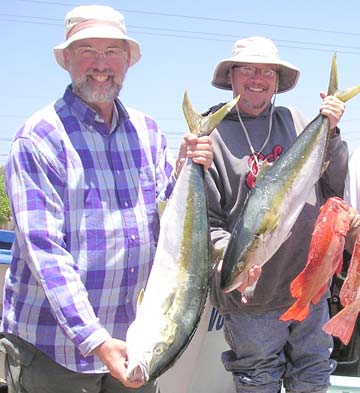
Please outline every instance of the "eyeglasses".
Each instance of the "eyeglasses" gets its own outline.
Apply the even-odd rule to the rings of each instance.
[[[240,70],[241,74],[248,77],[252,77],[258,72],[261,76],[265,78],[270,79],[274,78],[277,73],[277,71],[273,69],[269,68],[258,68],[251,66],[236,66],[233,68],[237,68]]]
[[[98,57],[101,53],[106,59],[113,60],[118,60],[119,58],[127,56],[127,52],[123,49],[116,47],[111,47],[104,50],[100,50],[92,47],[80,47],[74,50],[75,54],[80,57],[86,59],[94,59]]]

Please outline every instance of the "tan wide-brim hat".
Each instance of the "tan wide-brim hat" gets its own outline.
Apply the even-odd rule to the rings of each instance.
[[[217,66],[213,76],[212,85],[218,88],[228,90],[232,90],[231,82],[228,76],[231,68],[237,65],[244,64],[263,64],[276,65],[278,68],[278,87],[277,92],[280,93],[288,91],[295,87],[300,74],[300,70],[291,64],[279,58],[278,51],[274,43],[269,39],[261,37],[249,37],[235,42],[231,58],[222,60]]]
[[[63,53],[64,49],[74,42],[84,39],[93,38],[118,39],[127,41],[130,52],[130,66],[134,65],[141,57],[141,52],[139,43],[127,35],[124,17],[121,13],[109,6],[92,5],[88,6],[80,6],[73,9],[65,16],[65,42],[55,47],[54,48],[54,54],[59,65],[66,69],[64,62],[64,57]]]

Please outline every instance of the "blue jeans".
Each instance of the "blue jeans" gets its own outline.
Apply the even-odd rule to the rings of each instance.
[[[333,346],[333,338],[322,331],[322,327],[329,317],[328,306],[325,299],[317,305],[312,305],[310,315],[302,322],[291,321],[286,323],[278,319],[286,309],[263,313],[247,312],[225,315],[224,322],[224,329],[225,337],[231,349],[222,354],[222,360],[226,370],[232,373],[237,393],[278,393],[282,380],[287,393],[305,393],[326,392],[330,382],[330,374],[334,370],[336,362],[330,360],[330,356]]]

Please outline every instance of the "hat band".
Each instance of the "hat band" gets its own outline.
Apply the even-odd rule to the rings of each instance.
[[[119,24],[109,21],[100,21],[96,19],[89,19],[83,21],[76,24],[67,32],[66,36],[66,40],[70,38],[71,36],[84,29],[92,27],[99,25],[102,25],[115,27],[119,30],[124,34],[126,33],[119,27]]]

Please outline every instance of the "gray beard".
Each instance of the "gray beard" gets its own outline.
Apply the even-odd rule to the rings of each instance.
[[[254,105],[250,102],[248,100],[244,100],[244,105],[250,109],[261,109],[266,107],[266,102],[265,100],[259,104],[255,105]]]
[[[110,87],[94,89],[88,84],[85,76],[82,80],[72,81],[73,92],[81,98],[88,103],[102,103],[113,102],[118,95],[122,87],[121,85],[115,84],[114,81]]]

